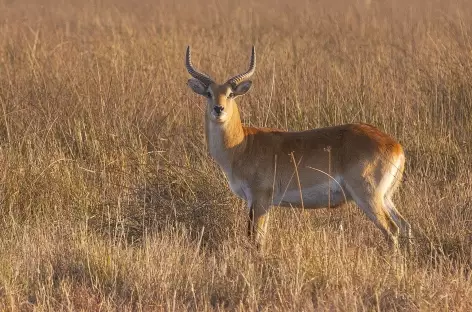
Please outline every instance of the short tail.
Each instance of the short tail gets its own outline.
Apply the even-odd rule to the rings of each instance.
[[[403,179],[404,172],[405,168],[405,156],[403,152],[403,151],[397,155],[396,159],[393,159],[390,172],[394,177],[393,181],[387,191],[386,196],[390,196],[397,190]]]

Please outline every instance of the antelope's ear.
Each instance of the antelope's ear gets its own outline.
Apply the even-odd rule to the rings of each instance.
[[[188,85],[195,93],[206,96],[207,92],[207,87],[199,80],[194,78],[190,78],[187,83]]]
[[[233,93],[238,96],[243,95],[249,91],[252,85],[252,81],[248,80],[246,81],[244,81],[239,84],[233,89]]]

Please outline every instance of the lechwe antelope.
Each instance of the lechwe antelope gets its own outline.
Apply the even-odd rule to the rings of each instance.
[[[353,200],[375,224],[396,248],[400,232],[410,239],[410,225],[395,208],[391,198],[402,177],[405,159],[402,146],[390,136],[368,124],[348,124],[299,132],[288,132],[274,129],[249,127],[243,126],[235,99],[248,92],[252,84],[251,77],[255,73],[256,61],[255,49],[253,46],[249,68],[247,72],[235,76],[222,84],[217,84],[207,75],[197,70],[192,64],[190,46],[186,52],[186,67],[192,78],[188,80],[188,85],[194,92],[207,97],[206,118],[206,137],[209,153],[224,171],[232,191],[248,203],[249,211],[249,234],[260,248],[262,244],[267,226],[269,208],[273,205],[288,207],[294,206],[308,208],[334,207]]]

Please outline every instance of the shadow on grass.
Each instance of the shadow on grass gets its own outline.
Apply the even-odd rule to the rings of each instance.
[[[126,196],[118,200],[111,199],[95,208],[99,216],[91,224],[93,230],[108,236],[124,237],[129,244],[141,244],[145,235],[175,227],[182,227],[189,231],[192,239],[201,239],[203,247],[214,247],[233,233],[235,228],[235,220],[243,217],[237,207],[240,203],[230,192],[222,175],[215,171],[214,173],[200,172],[195,168],[183,167],[175,165],[169,165],[157,170],[148,170],[144,175],[142,183],[135,187],[129,188]],[[241,235],[245,231],[241,228]]]

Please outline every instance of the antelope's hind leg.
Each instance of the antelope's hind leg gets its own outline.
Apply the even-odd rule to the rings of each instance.
[[[350,184],[345,184],[346,188],[356,203],[366,215],[382,232],[393,249],[397,249],[398,243],[399,227],[385,206],[383,196],[379,194],[376,194],[375,189],[371,185],[364,181],[358,181],[354,184],[356,188],[351,187]]]
[[[405,219],[398,211],[395,206],[392,200],[389,196],[386,196],[384,202],[385,200],[385,206],[388,211],[399,228],[400,230],[400,237],[402,240],[406,239],[407,247],[409,248],[412,242],[413,237],[411,229],[411,225]]]

